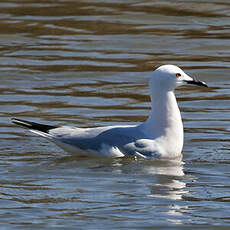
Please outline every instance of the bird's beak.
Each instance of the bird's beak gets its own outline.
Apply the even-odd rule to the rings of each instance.
[[[206,83],[202,81],[196,80],[184,73],[183,78],[183,82],[187,84],[195,85],[204,87],[208,87]]]
[[[184,80],[184,82],[187,82],[185,83],[190,84],[204,87],[208,87],[206,83],[202,81],[191,79],[193,80]]]

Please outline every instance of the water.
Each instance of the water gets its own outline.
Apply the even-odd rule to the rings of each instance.
[[[229,4],[228,0],[218,1],[143,1],[133,0],[123,1],[101,0],[84,1],[64,0],[38,2],[33,0],[15,1],[5,0],[0,2],[0,112],[1,116],[0,135],[0,215],[1,229],[170,229],[229,229],[230,221],[229,201],[230,195],[229,113],[230,109],[229,100],[230,81],[229,72],[229,31]],[[176,93],[184,122],[185,136],[183,164],[155,162],[143,160],[79,158],[67,155],[51,143],[11,124],[10,118],[14,117],[36,121],[54,125],[70,125],[82,127],[89,127],[127,123],[134,124],[145,120],[149,111],[148,83],[149,73],[156,67],[165,63],[179,65],[190,75],[207,82],[210,88],[182,87]]]

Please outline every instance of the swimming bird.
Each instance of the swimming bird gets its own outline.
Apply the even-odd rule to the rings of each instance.
[[[192,78],[182,71],[179,67],[172,65],[163,65],[152,72],[149,83],[151,102],[151,109],[150,114],[146,121],[140,124],[134,125],[121,125],[101,127],[91,128],[81,128],[66,126],[59,127],[55,126],[41,124],[24,120],[13,118],[12,122],[16,124],[27,128],[31,131],[51,141],[64,150],[72,154],[89,156],[92,155],[106,157],[122,157],[128,155],[145,158],[170,159],[180,158],[184,141],[183,126],[181,116],[174,92],[175,88],[182,85],[194,85],[207,87],[206,83]]]

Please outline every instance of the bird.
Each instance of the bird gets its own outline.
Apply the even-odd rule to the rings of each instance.
[[[87,128],[83,128],[68,126],[55,126],[42,124],[16,118],[12,118],[13,123],[29,129],[30,131],[43,137],[54,143],[66,152],[79,156],[119,157],[130,156],[151,159],[177,159],[182,157],[182,153],[184,138],[183,123],[174,92],[175,88],[184,85],[192,85],[204,87],[208,87],[206,83],[202,81],[194,79],[188,75],[181,69],[174,65],[162,65],[153,71],[150,77],[149,84],[151,103],[151,108],[149,116],[143,123],[139,123],[135,125],[126,125],[126,124],[110,126]]]

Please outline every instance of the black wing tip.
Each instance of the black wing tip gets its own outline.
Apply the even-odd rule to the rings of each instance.
[[[32,127],[32,124],[28,121],[20,119],[15,118],[11,118],[11,121],[15,124],[23,126],[28,128]]]
[[[43,132],[48,133],[49,130],[57,128],[56,126],[47,125],[33,122],[27,121],[22,119],[12,118],[11,120],[14,124],[28,128],[33,130],[37,130]]]

